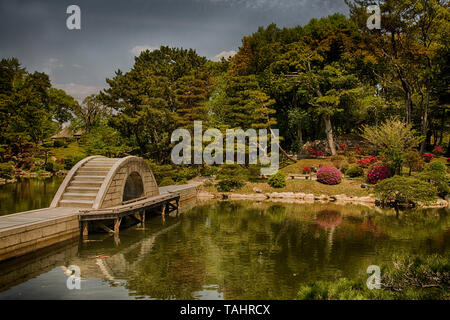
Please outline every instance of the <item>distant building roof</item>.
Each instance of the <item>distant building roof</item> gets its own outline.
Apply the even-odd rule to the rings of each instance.
[[[65,127],[58,133],[52,136],[51,137],[52,140],[61,139],[68,139],[76,137],[81,137],[84,133],[84,131],[83,130],[79,130],[74,133],[70,127]]]

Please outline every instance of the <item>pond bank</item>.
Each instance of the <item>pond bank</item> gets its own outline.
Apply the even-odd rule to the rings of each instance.
[[[218,193],[209,192],[204,190],[199,192],[198,197],[201,200],[242,200],[265,201],[274,201],[292,203],[312,203],[316,202],[321,203],[333,203],[345,205],[348,204],[359,204],[371,207],[377,206],[378,200],[372,195],[360,197],[356,196],[348,196],[344,194],[336,195],[315,195],[311,193],[280,192],[262,193],[250,193],[244,194],[228,192]],[[449,201],[442,199],[438,199],[435,203],[421,207],[424,208],[449,208]]]

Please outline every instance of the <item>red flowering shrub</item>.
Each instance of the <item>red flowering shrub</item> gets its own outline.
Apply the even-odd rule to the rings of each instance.
[[[323,154],[323,152],[319,151],[317,151],[313,154],[317,157],[324,155]]]
[[[388,178],[392,176],[391,169],[389,166],[385,165],[374,165],[369,169],[367,179],[369,183],[374,184],[375,184],[380,181]]]
[[[447,158],[447,163],[450,163],[450,157]]]
[[[327,166],[324,166],[319,169],[317,173],[317,181],[329,185],[335,185],[340,183],[341,181],[341,175],[340,171],[336,168]]]
[[[427,161],[427,163],[431,162],[432,159],[433,161],[434,155],[432,153],[425,153],[424,152],[423,157],[426,163]]]
[[[443,147],[438,145],[439,146],[435,146],[432,152],[434,155],[439,156],[443,154],[444,152]]]
[[[419,172],[423,171],[424,167],[423,163],[417,163],[413,165],[413,169],[416,171],[420,171]]]
[[[377,157],[371,156],[367,157],[369,158],[364,158],[357,161],[358,164],[363,167],[368,167],[369,165],[378,161]]]
[[[363,150],[358,143],[355,147],[355,153],[359,155],[362,155],[363,154]]]
[[[309,167],[304,167],[302,171],[303,174],[308,174],[312,172],[312,169]]]
[[[345,143],[340,143],[339,145],[339,149],[343,151],[344,152],[348,151],[347,150],[347,147]]]
[[[311,147],[310,146],[307,150],[310,155],[318,157],[323,155],[323,152],[319,151],[317,151],[313,148]]]

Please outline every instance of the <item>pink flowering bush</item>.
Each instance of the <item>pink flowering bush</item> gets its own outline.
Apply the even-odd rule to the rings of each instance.
[[[317,181],[321,182],[321,183],[329,185],[335,185],[340,183],[341,181],[341,175],[340,171],[336,168],[327,166],[323,166],[325,167],[320,168],[317,173]]]
[[[367,179],[369,183],[374,184],[378,183],[378,182],[388,178],[392,176],[391,168],[389,166],[385,165],[374,165],[369,169]]]

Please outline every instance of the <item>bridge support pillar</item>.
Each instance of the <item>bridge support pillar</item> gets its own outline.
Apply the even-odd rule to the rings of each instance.
[[[119,230],[122,218],[117,218],[116,220],[115,218],[114,225],[114,233],[117,234],[119,233]]]
[[[83,237],[87,237],[88,235],[88,221],[82,221],[82,235]]]

